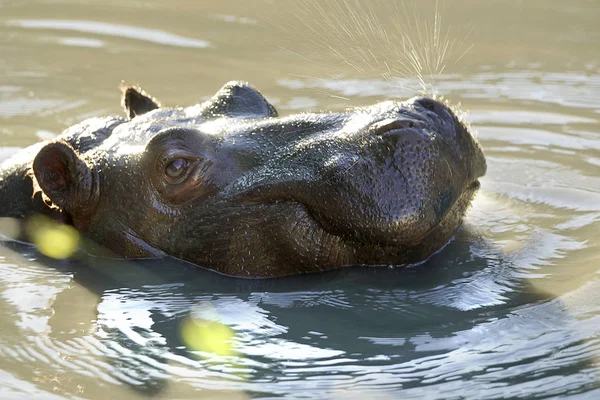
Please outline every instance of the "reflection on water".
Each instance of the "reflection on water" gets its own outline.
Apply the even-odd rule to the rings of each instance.
[[[390,392],[404,387],[404,395],[417,397],[430,392],[428,386],[443,385],[445,396],[480,390],[480,384],[487,382],[486,398],[509,393],[564,393],[566,387],[575,390],[596,387],[598,380],[592,356],[600,351],[597,328],[600,321],[600,307],[586,302],[600,287],[598,279],[568,292],[571,301],[537,289],[534,281],[544,278],[544,264],[567,251],[585,247],[562,237],[540,235],[530,249],[515,250],[510,258],[486,241],[463,231],[450,246],[419,269],[401,271],[386,269],[354,269],[316,276],[269,281],[237,281],[171,261],[152,261],[130,265],[116,261],[104,266],[94,259],[88,264],[49,264],[52,268],[37,266],[30,262],[6,259],[2,263],[3,296],[9,308],[2,311],[12,321],[3,328],[21,332],[21,336],[4,337],[1,354],[7,365],[51,366],[55,372],[94,377],[110,385],[125,382],[143,391],[158,390],[168,399],[172,385],[185,384],[197,389],[286,394],[303,393],[318,398],[323,390],[333,393],[339,390]],[[213,354],[184,347],[180,327],[192,313],[232,330],[233,353]],[[28,247],[12,246],[18,253],[28,255]],[[558,373],[569,376],[558,386],[555,379]],[[306,382],[318,382],[318,389]]]
[[[457,64],[447,64],[444,74],[435,77],[436,92],[454,103],[461,102],[486,151],[489,172],[460,232],[449,245],[423,265],[410,269],[354,268],[318,275],[259,281],[231,279],[173,260],[131,262],[85,258],[69,261],[46,258],[29,245],[5,241],[0,250],[0,398],[148,398],[366,398],[529,398],[577,395],[595,399],[600,393],[600,173],[600,60],[596,51],[598,4],[582,1],[479,2],[464,0],[456,7],[440,6],[445,21],[458,29],[475,24],[472,50]],[[205,99],[228,79],[251,80],[282,112],[339,108],[375,102],[383,98],[414,96],[421,86],[417,76],[382,76],[383,70],[359,72],[351,65],[320,60],[311,50],[326,33],[322,28],[311,30],[311,1],[300,7],[307,19],[298,25],[292,2],[282,0],[280,8],[269,2],[257,2],[251,7],[221,2],[86,2],[0,2],[0,109],[0,156],[3,160],[18,148],[47,137],[86,117],[120,112],[116,87],[121,78],[145,83],[167,104],[185,104]],[[385,0],[356,0],[360,9],[377,14],[364,20],[389,22],[386,13],[399,6],[374,7]],[[14,221],[0,220],[0,233],[10,236],[19,230]],[[365,45],[360,35],[354,35],[355,46]],[[374,52],[374,60],[390,59]],[[389,45],[372,47],[383,52]]]

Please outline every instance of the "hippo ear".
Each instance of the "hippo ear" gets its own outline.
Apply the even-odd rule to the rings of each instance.
[[[34,159],[32,167],[37,184],[42,191],[45,199],[49,200],[57,207],[66,212],[80,211],[92,206],[91,198],[93,185],[91,172],[87,165],[80,159],[72,148],[63,142],[55,142],[47,145],[40,150]]]
[[[202,105],[201,113],[208,118],[214,117],[227,116],[235,118],[246,118],[251,119],[277,117],[277,112],[273,106],[265,99],[261,93],[247,83],[243,82],[232,81],[226,84],[208,101]]]
[[[120,87],[122,92],[122,98],[121,102],[128,117],[132,119],[136,116],[144,114],[160,107],[160,103],[138,86],[129,85],[122,83]]]

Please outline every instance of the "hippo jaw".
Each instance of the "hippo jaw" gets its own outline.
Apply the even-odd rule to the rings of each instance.
[[[158,103],[139,92],[124,91],[130,122],[120,121],[95,146],[79,150],[68,137],[61,137],[40,151],[33,164],[35,177],[45,196],[87,236],[125,258],[169,255],[233,276],[270,277],[337,268],[346,265],[397,265],[421,262],[449,241],[458,227],[485,170],[485,160],[477,142],[445,105],[423,97],[403,102],[387,102],[335,114],[301,114],[278,119],[275,109],[252,87],[236,82],[226,85],[214,98],[202,104],[182,109],[158,108]]]
[[[342,235],[319,222],[305,205],[291,202],[286,205],[286,213],[294,218],[283,218],[281,224],[275,231],[274,236],[295,237],[297,242],[303,242],[303,248],[296,248],[293,267],[295,272],[310,272],[331,269],[332,264],[339,267],[356,265],[373,266],[403,266],[424,261],[450,241],[460,226],[463,217],[478,186],[474,183],[471,189],[463,194],[439,223],[423,233],[421,238],[406,244],[394,243],[394,235],[390,235],[389,239],[384,242],[380,242],[354,238],[349,235]],[[240,270],[245,263],[249,274],[256,276],[263,276],[264,268],[249,269],[246,262],[228,266],[228,271]],[[288,274],[291,267],[280,261],[280,265],[277,271],[266,271],[266,276],[275,276]],[[315,251],[303,251],[310,247]]]

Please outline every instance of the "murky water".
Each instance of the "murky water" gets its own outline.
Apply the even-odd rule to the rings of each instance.
[[[283,114],[300,110],[336,109],[416,94],[422,87],[407,51],[421,49],[422,73],[441,73],[423,79],[442,95],[466,109],[488,156],[489,170],[463,228],[453,242],[424,265],[404,270],[359,268],[306,277],[261,281],[229,279],[170,260],[131,263],[106,260],[58,262],[42,257],[30,246],[5,241],[0,253],[0,398],[253,398],[272,397],[303,398],[535,398],[559,396],[600,397],[600,99],[600,4],[595,1],[440,1],[438,7],[441,23],[434,20],[436,2],[403,3],[390,0],[307,1],[190,2],[182,1],[0,1],[0,142],[3,158],[15,149],[56,134],[69,125],[90,116],[120,113],[117,85],[122,80],[138,82],[168,105],[186,105],[207,98],[229,79],[252,81]],[[232,336],[233,348],[219,356],[186,346],[181,333],[190,315],[199,315]],[[402,41],[407,33],[415,45]],[[445,63],[435,61],[446,51]],[[453,45],[442,49],[446,37]]]

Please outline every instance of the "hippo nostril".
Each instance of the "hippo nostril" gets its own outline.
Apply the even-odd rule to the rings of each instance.
[[[431,111],[435,112],[436,110],[436,106],[437,102],[436,101],[426,97],[423,97],[416,99],[415,102],[423,107],[428,110]]]
[[[384,119],[386,120],[379,121],[373,124],[370,129],[375,134],[381,135],[385,135],[391,131],[412,128],[415,126],[415,122],[411,119],[397,118]]]

